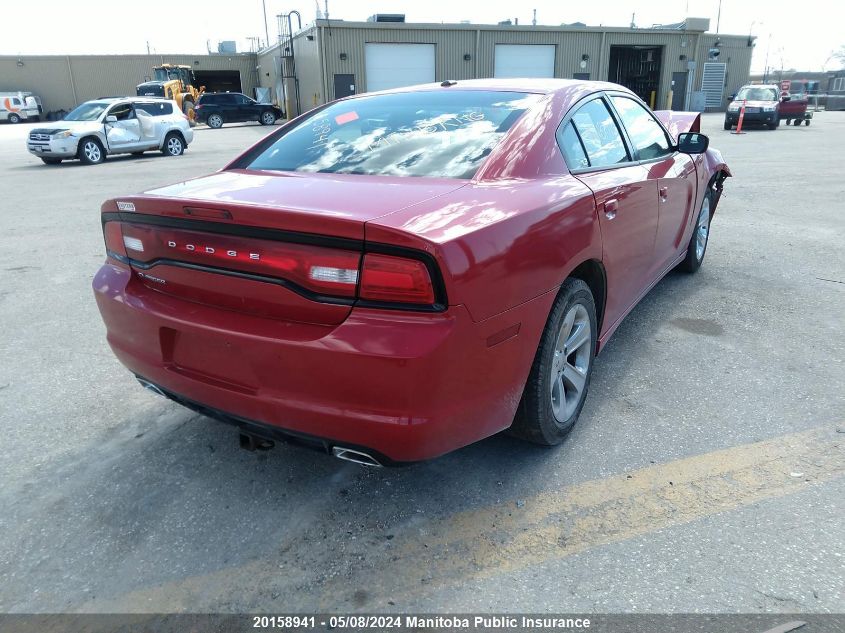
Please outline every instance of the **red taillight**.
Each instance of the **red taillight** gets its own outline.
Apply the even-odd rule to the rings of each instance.
[[[125,258],[126,254],[120,222],[111,221],[106,223],[104,226],[104,239],[107,252],[112,252]]]
[[[380,254],[368,253],[363,260],[358,298],[372,301],[397,303],[424,304],[430,305],[435,303],[435,294],[431,278],[425,264],[417,260]]]
[[[140,262],[160,261],[165,264],[168,260],[237,271],[285,280],[317,294],[354,298],[358,277],[360,253],[333,248],[184,230],[124,223],[122,227],[122,240],[129,257]]]

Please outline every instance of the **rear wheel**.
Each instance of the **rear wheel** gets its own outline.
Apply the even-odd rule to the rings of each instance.
[[[804,122],[805,126],[809,126],[810,124],[810,119],[806,119]]]
[[[565,281],[554,303],[537,351],[511,431],[514,435],[536,443],[550,446],[560,443],[575,424],[585,401],[590,380],[597,339],[596,310],[593,296],[587,284],[583,280],[570,278]]]
[[[45,164],[50,165],[56,165],[61,163],[63,159],[59,158],[41,157],[41,159]]]
[[[796,119],[792,122],[794,126],[800,126],[801,122],[801,120],[800,119]]]
[[[261,114],[260,121],[261,125],[274,125],[276,121],[276,115],[271,111],[267,110]]]
[[[19,115],[15,113],[10,113],[8,117],[8,121],[13,124],[18,124],[21,120],[21,119]]]
[[[163,145],[162,152],[167,156],[179,156],[184,153],[185,145],[181,135],[175,132],[171,132],[166,135]]]
[[[221,114],[212,114],[208,116],[206,122],[209,127],[215,129],[221,128],[223,124],[223,120]]]
[[[726,118],[724,122],[724,130],[730,130],[732,129],[732,125],[728,119]]]
[[[690,273],[694,273],[699,269],[703,261],[709,238],[710,223],[712,215],[712,193],[708,190],[705,195],[697,218],[695,227],[688,246],[686,258],[678,265],[678,269]]]
[[[193,101],[189,99],[183,100],[182,110],[184,114],[188,120],[191,127],[196,126],[197,122],[196,123],[195,105]]]
[[[105,152],[100,142],[95,138],[88,138],[82,140],[79,147],[78,154],[81,163],[90,165],[102,163],[105,159]]]

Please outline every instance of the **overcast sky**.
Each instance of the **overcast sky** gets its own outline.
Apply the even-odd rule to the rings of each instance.
[[[144,0],[140,2],[115,2],[111,0],[38,0],[34,2],[5,2],[0,14],[0,54],[63,54],[144,53],[149,49],[157,53],[198,53],[216,49],[219,40],[237,40],[239,50],[249,50],[248,37],[265,37],[261,0]],[[566,2],[562,0],[501,1],[497,0],[328,0],[330,18],[362,21],[374,13],[405,13],[409,22],[455,22],[492,23],[517,17],[520,24],[531,24],[532,10],[536,8],[538,24],[549,25],[578,22],[594,25],[628,26],[633,18],[638,27],[682,21],[685,16],[710,17],[711,31],[715,31],[720,0],[666,0],[658,2],[633,2],[629,0],[593,0],[589,2]],[[803,0],[786,3],[779,0],[722,0],[720,33],[758,35],[751,70],[763,71],[767,50],[769,67],[819,70],[828,59],[827,69],[840,66],[828,57],[845,43],[845,5],[839,0]],[[316,13],[315,0],[266,0],[271,41],[277,34],[275,15],[294,8],[302,14],[304,24],[312,22]]]

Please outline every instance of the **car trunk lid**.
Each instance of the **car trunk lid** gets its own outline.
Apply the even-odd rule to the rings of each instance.
[[[358,273],[364,248],[364,228],[366,222],[457,189],[466,183],[452,179],[420,179],[320,174],[268,174],[238,170],[219,173],[107,202],[103,208],[105,222],[119,223],[120,239],[106,230],[107,245],[135,271],[135,281],[149,289],[198,303],[273,319],[336,326],[347,317],[357,298]]]

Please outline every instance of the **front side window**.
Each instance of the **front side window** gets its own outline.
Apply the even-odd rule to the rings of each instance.
[[[129,119],[134,118],[134,114],[133,110],[132,105],[128,103],[120,104],[115,106],[109,111],[108,115],[116,117],[118,121],[128,120]]]
[[[467,90],[444,90],[386,94],[362,97],[336,103],[325,108],[279,138],[246,166],[250,169],[378,175],[471,178],[492,150],[522,114],[538,100],[538,95],[514,92]]]
[[[664,156],[672,152],[672,145],[663,129],[652,114],[634,100],[626,97],[614,96],[611,97],[613,105],[617,111],[628,134],[630,141],[637,153],[640,160],[647,160]]]
[[[616,165],[630,160],[625,146],[618,128],[602,99],[594,99],[579,108],[571,119],[584,147],[591,167],[603,167]]]

